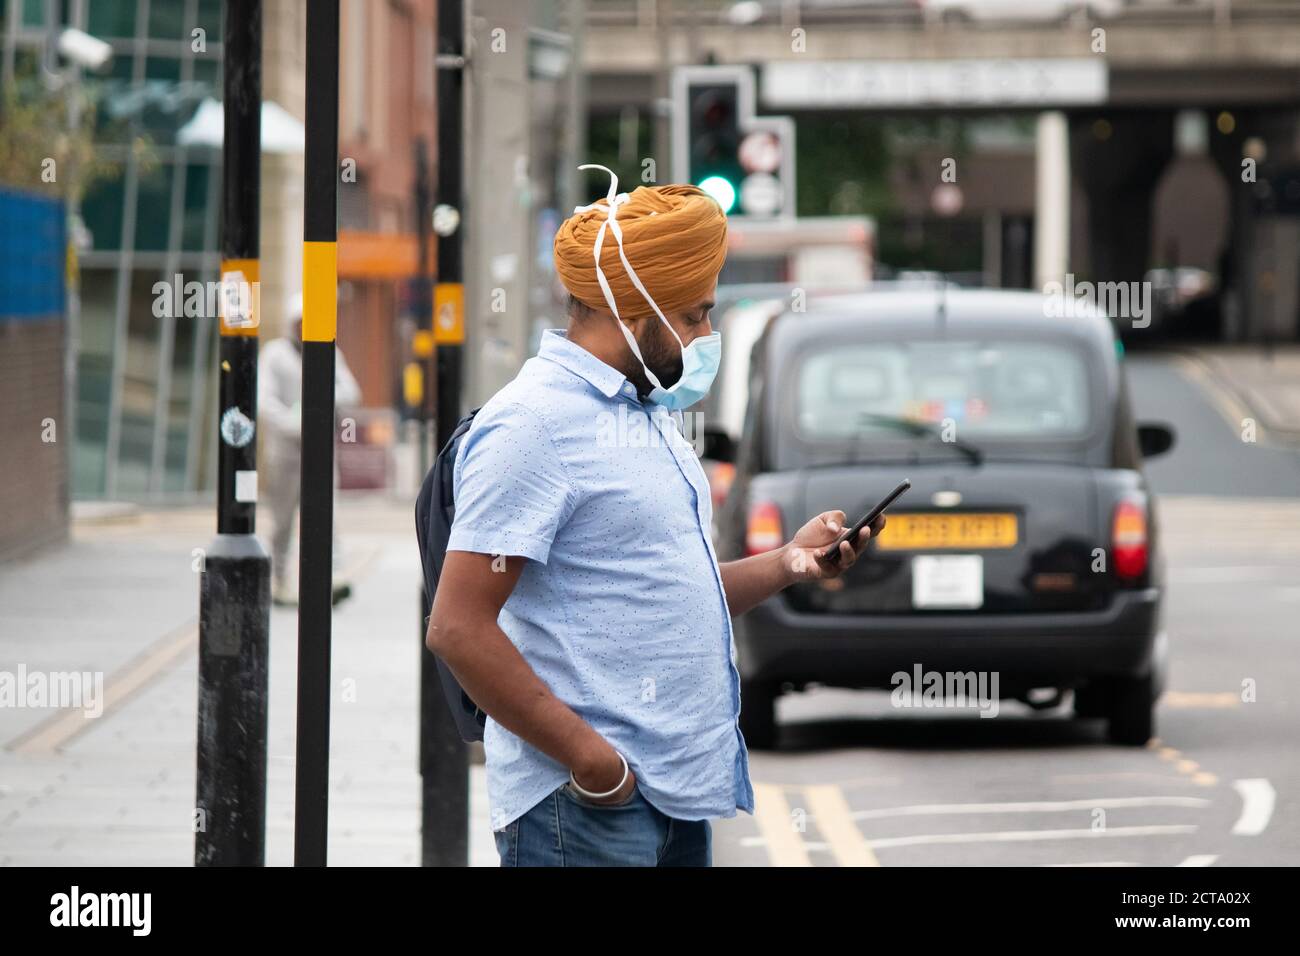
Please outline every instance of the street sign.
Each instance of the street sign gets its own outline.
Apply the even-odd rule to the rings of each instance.
[[[770,173],[756,172],[747,176],[741,183],[740,200],[740,208],[744,213],[755,216],[770,217],[776,215],[781,209],[783,199],[780,181]]]
[[[931,107],[935,108],[1009,106],[1042,108],[1105,103],[1108,98],[1108,68],[1102,56],[1047,59],[973,59],[873,61],[777,61],[764,65],[762,79],[762,101],[770,108],[813,109],[864,107],[895,108]]]

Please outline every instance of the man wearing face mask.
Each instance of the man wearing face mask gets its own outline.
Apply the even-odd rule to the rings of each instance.
[[[607,199],[580,208],[562,225],[553,244],[558,275],[571,295],[568,329],[546,331],[538,354],[480,410],[454,464],[455,518],[427,634],[428,647],[441,656],[488,717],[484,737],[492,827],[503,865],[711,865],[710,819],[754,811],[746,749],[738,725],[740,701],[730,620],[793,582],[835,576],[853,563],[872,531],[841,545],[838,565],[823,559],[844,526],[843,512],[825,512],[808,523],[781,549],[719,566],[710,538],[711,500],[703,468],[679,430],[680,411],[705,395],[719,364],[720,342],[708,318],[726,250],[726,217],[715,201],[694,186],[672,185],[619,194],[613,172]]]

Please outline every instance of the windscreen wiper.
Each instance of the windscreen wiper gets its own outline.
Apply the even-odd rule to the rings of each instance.
[[[983,460],[983,451],[970,443],[955,438],[951,439],[945,438],[940,427],[923,422],[904,418],[873,413],[863,413],[858,420],[865,424],[872,424],[905,432],[917,437],[926,437],[940,441],[944,445],[952,447],[961,453],[974,465],[979,466]]]

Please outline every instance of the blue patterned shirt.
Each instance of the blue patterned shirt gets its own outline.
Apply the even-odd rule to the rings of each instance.
[[[456,514],[447,549],[528,558],[498,623],[545,685],[627,758],[645,798],[668,816],[688,820],[735,816],[737,809],[754,812],[747,753],[738,725],[739,687],[730,617],[710,533],[712,506],[706,476],[676,417],[654,404],[643,404],[624,375],[566,339],[562,330],[547,330],[538,355],[481,409],[459,451],[454,474]],[[493,829],[502,829],[568,780],[568,769],[488,718],[485,730],[486,768]]]

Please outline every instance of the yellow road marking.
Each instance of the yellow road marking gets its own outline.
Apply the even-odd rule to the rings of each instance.
[[[81,708],[62,709],[11,742],[6,749],[23,755],[54,754],[107,716],[175,664],[187,653],[198,654],[198,626],[192,620],[166,635],[105,679],[101,712],[97,718],[87,718]],[[380,548],[369,548],[346,567],[346,579],[355,584],[369,572],[380,552]]]
[[[169,668],[186,653],[193,653],[197,650],[198,628],[192,621],[163,638],[110,676],[104,684],[102,711],[97,719],[87,718],[81,708],[61,710],[13,742],[7,749],[24,755],[53,754],[108,715]]]
[[[801,834],[796,830],[790,807],[785,795],[780,787],[767,784],[755,784],[755,819],[761,834],[764,838],[772,865],[786,867],[808,867],[812,865]]]
[[[1242,429],[1244,420],[1248,418],[1256,419],[1257,438],[1261,436],[1263,428],[1259,426],[1257,418],[1230,388],[1221,383],[1217,373],[1211,370],[1201,359],[1185,354],[1172,355],[1172,361],[1183,374],[1183,378],[1192,379],[1201,387],[1201,394],[1208,399],[1232,430],[1238,432]]]
[[[818,829],[840,866],[850,867],[871,867],[880,865],[870,846],[859,831],[852,818],[852,814],[841,789],[833,785],[812,785],[804,789]]]
[[[1218,782],[1218,777],[1213,773],[1201,770],[1199,763],[1193,760],[1183,757],[1178,749],[1163,745],[1159,738],[1153,738],[1148,744],[1148,748],[1156,752],[1160,759],[1175,763],[1175,769],[1180,773],[1189,777],[1191,781],[1197,785],[1205,787],[1215,786]],[[1217,697],[1222,695],[1200,695]],[[1235,699],[1235,694],[1227,694]]]

